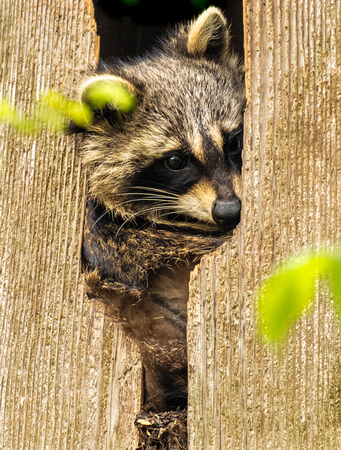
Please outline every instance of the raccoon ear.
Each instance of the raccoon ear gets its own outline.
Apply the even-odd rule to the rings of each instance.
[[[226,20],[220,9],[215,7],[210,7],[205,11],[194,21],[190,23],[187,36],[187,50],[190,55],[195,56],[203,56],[209,59],[217,60],[222,63],[226,63],[229,56],[230,35]]]
[[[112,121],[133,112],[137,105],[137,89],[130,83],[126,80],[120,77],[112,75],[99,75],[93,77],[88,80],[81,86],[79,95],[82,102],[89,107],[93,114],[93,122],[89,125],[95,124],[104,119]],[[71,132],[84,131],[84,129],[80,129],[70,124],[69,128]]]

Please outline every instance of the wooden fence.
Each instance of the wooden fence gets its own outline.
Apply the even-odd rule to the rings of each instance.
[[[325,286],[321,286],[314,311],[297,325],[286,347],[276,352],[261,344],[256,329],[255,292],[259,283],[270,271],[273,265],[302,248],[332,246],[340,243],[341,221],[340,209],[341,203],[341,129],[339,124],[341,116],[341,50],[340,3],[324,1],[269,1],[246,0],[244,5],[246,66],[248,106],[245,118],[245,141],[242,200],[243,204],[242,222],[231,243],[205,259],[193,273],[190,305],[189,334],[190,401],[189,420],[190,448],[217,449],[229,448],[240,449],[278,448],[285,449],[341,449],[341,413],[340,342],[339,329],[330,306],[328,291]]]
[[[242,200],[243,204],[242,221],[231,242],[203,260],[193,273],[189,309],[189,366],[190,378],[189,449],[341,448],[341,429],[340,336],[325,287],[321,286],[314,311],[297,325],[286,346],[278,353],[259,342],[256,331],[255,290],[274,265],[291,253],[308,246],[338,245],[341,231],[341,135],[339,123],[341,116],[341,6],[339,2],[320,0],[290,0],[261,2],[245,0],[244,15],[248,106],[245,119],[245,141]],[[141,392],[141,366],[135,347],[110,320],[100,306],[91,304],[83,295],[80,267],[80,251],[86,180],[80,169],[75,138],[44,132],[37,138],[22,136],[2,124],[0,131],[1,146],[0,161],[0,265],[0,449],[133,449],[136,441],[133,426],[134,417],[140,406]],[[36,0],[0,0],[1,94],[27,112],[43,88],[50,88],[72,95],[82,74],[96,67],[99,45],[91,0],[40,1]]]

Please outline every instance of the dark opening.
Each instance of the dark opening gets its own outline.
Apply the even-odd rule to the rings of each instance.
[[[95,17],[100,37],[100,60],[107,62],[114,58],[123,58],[129,56],[138,56],[149,50],[157,44],[158,40],[164,33],[165,28],[178,22],[186,21],[193,18],[210,5],[218,6],[224,11],[227,18],[230,23],[234,50],[243,57],[243,23],[242,0],[220,0],[215,1],[201,0],[173,0],[169,1],[155,0],[94,0],[95,12]]]

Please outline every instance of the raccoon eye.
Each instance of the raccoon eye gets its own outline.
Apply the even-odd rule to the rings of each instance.
[[[230,133],[227,138],[225,147],[229,154],[233,156],[240,153],[243,147],[243,131],[244,130],[240,129],[235,132]]]
[[[165,159],[165,165],[168,169],[176,171],[178,170],[182,170],[186,165],[186,158],[183,156],[178,154],[176,155],[172,155]]]

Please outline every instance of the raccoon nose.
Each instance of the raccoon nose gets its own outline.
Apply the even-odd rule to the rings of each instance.
[[[212,212],[212,216],[215,222],[219,225],[224,225],[233,228],[240,222],[241,203],[240,199],[236,198],[231,200],[226,201],[216,200],[213,206]]]

